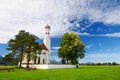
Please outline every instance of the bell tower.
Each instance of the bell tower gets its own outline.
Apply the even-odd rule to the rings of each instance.
[[[47,59],[47,63],[50,63],[50,27],[51,26],[47,25],[45,27],[45,32],[44,39],[43,43],[44,43],[48,50],[47,54],[46,55]]]

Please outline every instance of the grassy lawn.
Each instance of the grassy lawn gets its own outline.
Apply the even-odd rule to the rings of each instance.
[[[81,66],[80,68],[66,69],[55,69],[45,70],[27,71],[24,69],[18,69],[16,68],[14,72],[0,71],[0,80],[120,80],[120,66]]]

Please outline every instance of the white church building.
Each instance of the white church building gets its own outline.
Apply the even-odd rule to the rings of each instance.
[[[50,27],[51,26],[47,25],[45,27],[45,34],[44,38],[43,43],[42,43],[39,45],[42,50],[40,54],[38,52],[35,59],[36,60],[32,60],[31,59],[30,64],[49,64],[50,62]],[[26,56],[27,58],[26,54],[22,62],[22,64],[26,64],[27,63],[27,59]]]
[[[70,65],[56,64],[50,64],[50,52],[51,46],[50,35],[50,31],[51,27],[48,25],[47,25],[43,28],[45,28],[44,38],[43,43],[42,43],[39,45],[42,50],[41,53],[36,55],[36,59],[34,60],[32,60],[28,63],[30,63],[29,66],[31,67],[35,67],[39,69],[45,69],[60,68],[72,68],[76,66],[74,65]],[[26,67],[27,63],[26,65],[27,61],[27,57],[26,59],[27,56],[25,54],[23,61],[22,60],[22,65],[20,66],[25,67]]]

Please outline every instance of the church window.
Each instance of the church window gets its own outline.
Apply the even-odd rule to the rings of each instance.
[[[34,60],[34,64],[36,64],[36,61],[37,57],[35,56]]]
[[[45,63],[45,59],[43,59],[43,65]]]
[[[40,56],[38,59],[38,64],[40,64]]]
[[[43,54],[45,55],[45,51]]]

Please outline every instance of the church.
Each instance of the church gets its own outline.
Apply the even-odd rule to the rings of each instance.
[[[29,63],[29,67],[34,67],[38,69],[47,69],[62,68],[75,68],[76,66],[77,65],[63,64],[50,64],[50,54],[51,44],[50,35],[50,31],[51,27],[48,25],[47,24],[44,28],[44,30],[45,30],[43,43],[42,43],[39,45],[42,50],[40,54],[38,52],[35,59],[36,60],[31,60]],[[27,57],[28,56],[24,55],[24,59],[22,61],[22,65],[20,66],[25,67],[26,67],[27,63],[26,65],[27,61]]]
[[[50,64],[50,27],[51,26],[47,25],[43,28],[45,28],[45,33],[43,43],[42,43],[39,45],[42,50],[40,55],[39,52],[36,56],[35,60],[32,60],[28,63],[33,64]],[[26,57],[28,56],[24,55],[24,60],[23,58],[22,64],[26,64],[27,62],[27,58]]]

